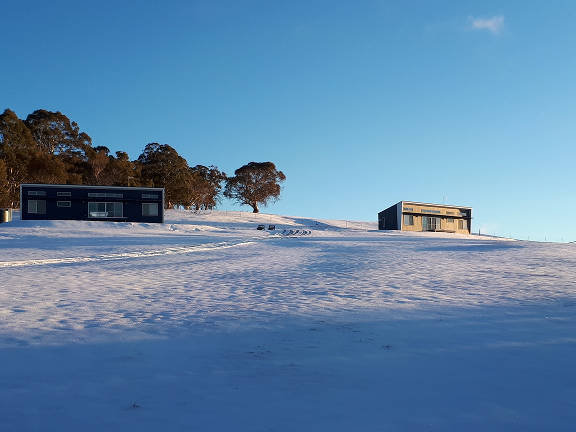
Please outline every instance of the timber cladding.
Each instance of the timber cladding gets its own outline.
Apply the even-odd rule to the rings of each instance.
[[[378,214],[379,225],[379,229],[391,230],[444,232],[470,234],[471,230],[472,209],[467,207],[406,201],[402,201],[384,210]]]

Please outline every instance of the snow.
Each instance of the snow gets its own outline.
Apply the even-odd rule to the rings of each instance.
[[[19,221],[0,225],[0,431],[203,430],[289,431],[298,430],[360,431],[533,430],[572,431],[576,417],[576,377],[572,371],[576,356],[576,245],[527,242],[486,236],[378,231],[375,223],[340,221],[237,212],[196,213],[169,210],[165,225],[68,221]],[[277,230],[256,231],[258,224],[275,225]]]

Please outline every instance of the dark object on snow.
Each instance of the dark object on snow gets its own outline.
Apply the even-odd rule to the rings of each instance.
[[[82,220],[99,221],[164,223],[164,188],[104,186],[68,185],[34,184],[22,184],[20,188],[21,200],[21,220]]]
[[[268,230],[274,230],[276,229],[275,226],[276,225],[269,225],[268,228]]]
[[[265,225],[261,225],[263,224],[257,226],[257,230],[265,230]]]

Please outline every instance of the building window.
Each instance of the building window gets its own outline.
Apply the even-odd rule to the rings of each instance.
[[[413,208],[409,207],[405,207],[404,206],[403,211],[407,211],[411,212],[414,211]]]
[[[57,207],[71,207],[71,201],[57,201]]]
[[[159,199],[159,196],[156,194],[142,193],[142,198],[145,199]]]
[[[46,192],[44,191],[28,191],[28,195],[31,196],[46,196]]]
[[[91,218],[119,218],[123,217],[123,203],[119,202],[88,202],[88,216]]]
[[[57,192],[57,196],[60,197],[66,197],[71,196],[71,192]]]
[[[97,198],[123,198],[123,194],[119,193],[111,193],[96,192],[92,193],[88,193],[88,197]]]
[[[458,229],[462,230],[466,230],[468,229],[468,225],[466,220],[459,220],[458,223]]]
[[[158,203],[142,203],[142,216],[158,216]]]
[[[28,200],[28,213],[33,214],[45,214],[46,212],[46,201],[44,200]]]
[[[424,213],[439,214],[442,212],[438,210],[436,210],[422,209],[421,212]]]
[[[410,226],[414,225],[414,217],[413,215],[409,215],[405,214],[404,216],[403,214],[403,221],[404,225]]]
[[[423,230],[424,231],[437,231],[441,229],[441,218],[437,217],[423,216],[422,224]]]

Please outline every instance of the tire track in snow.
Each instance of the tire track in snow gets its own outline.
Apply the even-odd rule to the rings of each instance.
[[[65,264],[71,264],[91,262],[130,259],[172,255],[185,254],[189,253],[224,249],[248,245],[256,243],[255,240],[234,243],[232,242],[223,242],[183,247],[175,247],[142,251],[120,253],[81,257],[71,257],[48,259],[9,261],[0,262],[0,268],[44,265]]]

